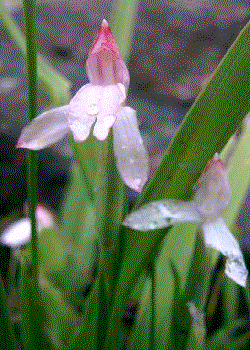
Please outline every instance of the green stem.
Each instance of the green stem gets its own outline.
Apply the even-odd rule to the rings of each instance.
[[[27,177],[28,199],[29,215],[31,222],[31,248],[32,258],[31,275],[28,279],[33,292],[26,295],[22,295],[21,299],[21,303],[25,303],[25,297],[31,300],[28,304],[28,311],[23,306],[21,309],[25,315],[22,316],[24,320],[27,314],[31,315],[28,326],[29,330],[27,333],[25,328],[24,333],[26,337],[25,341],[29,349],[34,349],[38,348],[38,340],[35,334],[38,334],[39,318],[39,292],[38,283],[39,273],[38,250],[38,235],[36,227],[36,220],[35,213],[37,202],[37,159],[35,151],[28,151],[27,167],[28,172]],[[27,72],[28,100],[28,120],[30,123],[37,114],[37,59],[36,36],[36,12],[35,1],[31,0],[23,0],[24,12],[24,19],[26,32]]]
[[[116,283],[117,273],[120,263],[120,245],[121,241],[120,232],[120,224],[124,218],[125,196],[125,187],[121,180],[116,167],[116,162],[113,150],[113,136],[111,131],[106,141],[102,141],[99,159],[98,171],[96,178],[96,182],[95,203],[97,219],[97,228],[100,239],[100,264],[99,275],[102,282],[100,288],[102,289],[103,299],[106,300],[106,308],[99,308],[99,324],[105,327],[105,332],[106,334],[106,324],[108,317],[109,305],[110,307],[113,297],[114,287]],[[104,341],[105,334],[103,333],[98,346]]]
[[[8,311],[4,287],[1,275],[0,276],[0,344],[2,349],[10,350],[14,350],[17,349],[17,346],[12,326],[10,320],[9,312]]]
[[[37,59],[36,36],[36,22],[35,1],[31,0],[23,0],[25,24],[27,41],[27,63],[28,97],[28,121],[30,122],[37,116]],[[28,195],[29,215],[31,222],[32,233],[31,237],[32,259],[32,275],[35,284],[38,284],[38,248],[35,212],[37,201],[37,160],[35,151],[28,151]]]
[[[152,282],[151,297],[151,315],[150,334],[150,350],[154,350],[156,348],[155,345],[155,293],[156,289],[155,268],[155,261],[153,261],[150,265],[150,274]]]

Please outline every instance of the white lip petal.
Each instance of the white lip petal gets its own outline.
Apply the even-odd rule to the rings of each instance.
[[[108,135],[110,129],[113,125],[116,119],[117,118],[113,115],[108,115],[101,118],[98,118],[96,123],[94,127],[93,134],[98,140],[102,141],[106,139]]]
[[[66,135],[69,130],[68,123],[69,105],[64,106],[47,111],[39,115],[28,125],[23,129],[20,136],[16,148],[26,148],[34,150],[39,150],[49,146],[53,144],[61,139]]]
[[[175,224],[192,221],[193,222],[200,222],[201,219],[197,211],[194,206],[193,202],[185,202],[170,200],[160,200],[162,201],[153,202],[142,207],[138,210],[128,215],[124,221],[122,225],[141,231],[145,231],[164,228],[169,226]]]
[[[202,226],[202,229],[204,236],[206,246],[217,250],[227,257],[226,267],[225,272],[228,276],[241,286],[246,287],[246,282],[248,274],[245,264],[243,256],[241,252],[239,244],[233,235],[229,230],[223,219],[220,217],[213,222],[209,221],[205,222]]]
[[[31,233],[31,227],[30,220],[27,218],[23,218],[15,222],[6,228],[2,234],[0,239],[2,244],[7,246],[14,247],[20,246],[24,244],[26,244],[30,241]]]
[[[105,139],[108,135],[110,129],[114,124],[117,118],[121,104],[125,101],[126,97],[125,88],[122,84],[116,84],[114,85],[108,85],[103,87],[102,96],[100,100],[100,112],[97,116],[97,120],[93,132],[94,136],[101,141]]]
[[[103,91],[103,87],[101,86],[90,84],[86,84],[77,92],[70,102],[70,111],[68,120],[69,126],[73,134],[74,138],[76,142],[82,142],[87,139],[92,125],[95,121],[97,116],[100,112],[100,101]]]
[[[144,146],[139,130],[136,115],[136,111],[129,107],[122,107],[119,112],[113,128],[113,134],[114,150],[117,161],[117,167],[124,182],[131,188],[138,192],[141,192],[143,187],[148,180],[149,166],[149,161],[147,151]]]

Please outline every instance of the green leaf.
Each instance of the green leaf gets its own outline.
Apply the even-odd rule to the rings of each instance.
[[[45,318],[44,311],[39,300],[41,296],[40,293],[40,289],[34,290],[37,286],[34,282],[31,273],[31,267],[28,261],[22,259],[21,264],[20,292],[21,299],[21,303],[20,307],[22,320],[21,327],[22,342],[27,350],[38,350],[36,349],[47,350],[49,347],[48,342],[42,329]]]
[[[70,338],[71,340],[72,334],[76,329],[79,322],[80,318],[73,310],[64,300],[60,291],[53,287],[53,285],[45,278],[41,276],[40,280],[41,292],[41,301],[44,312],[46,316],[44,326],[44,331],[48,336],[55,349],[68,349]]]
[[[92,290],[87,300],[85,311],[81,325],[79,329],[75,335],[71,338],[71,343],[68,350],[90,350],[97,349],[98,339],[97,331],[98,329],[98,322],[99,306],[101,291],[101,285],[99,277],[95,282]]]
[[[207,339],[205,347],[205,350],[241,350],[245,349],[249,346],[250,340],[249,320],[242,319],[238,319],[233,321],[232,322],[216,332],[214,335]]]
[[[138,208],[146,203],[164,198],[188,200],[192,192],[192,187],[200,175],[207,162],[216,152],[220,152],[227,141],[249,110],[250,70],[249,62],[250,58],[250,24],[247,24],[220,64],[207,86],[198,97],[171,143],[161,164],[136,206]],[[107,334],[106,349],[118,349],[117,338],[119,333],[117,329],[117,318],[124,306],[129,294],[142,270],[150,260],[150,258],[155,252],[164,236],[169,230],[156,231],[149,233],[141,233],[125,229],[126,238],[120,275],[118,280],[112,313]]]
[[[136,317],[136,323],[132,332],[131,338],[129,342],[128,349],[133,350],[145,350],[149,349],[150,345],[150,332],[151,310],[151,290],[152,286],[149,277],[144,284],[144,286],[142,289],[142,293],[140,302],[139,311]]]
[[[0,274],[0,344],[3,349],[10,350],[17,350],[17,346],[16,342],[12,325],[10,319],[10,317],[7,304],[6,299],[3,282],[2,280],[2,276]]]
[[[88,196],[88,200],[94,200],[95,186],[97,167],[99,159],[100,149],[100,143],[91,133],[88,138],[82,143],[77,143],[73,140],[73,136],[69,136],[69,140],[74,153],[74,157],[80,169],[80,177],[79,181],[81,181],[84,187],[84,190]],[[79,191],[82,193],[82,190]]]
[[[69,81],[64,76],[48,63],[45,59],[38,55],[38,77],[43,87],[53,102],[54,105],[57,106],[63,105],[68,103],[70,99],[70,89],[71,85]],[[10,36],[25,59],[27,54],[26,49],[26,42],[25,37],[16,23],[14,19],[5,5],[3,0],[0,0],[0,17]]]

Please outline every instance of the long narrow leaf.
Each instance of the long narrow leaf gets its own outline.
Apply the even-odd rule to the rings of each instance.
[[[165,156],[154,177],[142,196],[136,208],[148,202],[164,198],[189,199],[194,183],[200,175],[208,159],[217,152],[220,152],[227,141],[249,110],[250,72],[249,62],[250,58],[250,23],[244,29],[219,66],[205,90],[200,95],[188,114],[171,144]],[[117,338],[118,334],[117,315],[119,315],[130,292],[135,282],[142,270],[150,260],[151,256],[155,251],[167,231],[156,231],[150,234],[140,233],[131,230],[125,229],[127,239],[124,252],[124,258],[117,286],[117,291],[111,319],[109,325],[106,348],[118,349]]]

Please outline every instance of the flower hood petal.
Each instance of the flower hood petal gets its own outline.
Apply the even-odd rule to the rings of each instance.
[[[117,168],[124,182],[131,188],[140,193],[148,179],[149,167],[149,162],[147,150],[144,146],[139,130],[136,115],[136,111],[129,107],[121,108],[113,128],[113,135],[114,151],[117,161]]]
[[[86,71],[91,83],[97,85],[112,85],[120,83],[124,85],[127,91],[129,83],[129,74],[126,66],[120,54],[118,46],[107,22],[104,18],[100,29],[89,53],[88,58],[86,62]]]
[[[222,162],[217,154],[208,161],[208,162],[200,178],[197,182],[195,186],[197,190],[194,199],[197,209],[202,216],[204,220],[213,220],[220,215],[223,210],[228,204],[231,198],[230,184],[228,178],[227,173]]]
[[[34,150],[39,150],[49,146],[53,144],[61,139],[67,134],[69,130],[68,125],[68,121],[69,105],[68,105],[50,110],[43,113],[34,118],[31,123],[26,126],[22,131],[17,143],[16,148],[26,148]]]

